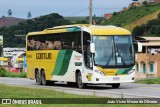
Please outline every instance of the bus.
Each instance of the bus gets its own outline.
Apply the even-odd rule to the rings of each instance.
[[[114,88],[119,88],[120,83],[129,82],[134,82],[135,78],[135,67],[134,69],[135,61],[135,55],[133,43],[133,38],[130,31],[120,27],[112,26],[83,25],[67,25],[63,26],[59,26],[51,28],[46,29],[42,31],[28,33],[26,40],[26,44],[27,52],[26,50],[27,70],[27,77],[31,79],[35,79],[38,85],[47,85],[58,81],[65,82],[69,85],[76,85],[80,88],[85,88],[87,84],[103,84],[110,85]],[[139,51],[142,49],[138,47]]]

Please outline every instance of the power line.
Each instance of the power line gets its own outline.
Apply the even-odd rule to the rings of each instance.
[[[106,9],[104,10],[108,9],[112,10],[113,9],[124,9],[122,8],[92,8],[95,9]]]
[[[68,16],[73,16],[82,12],[88,10],[88,8],[86,8],[84,9],[79,11]]]
[[[120,9],[124,9],[122,8],[92,8],[95,10],[113,10],[118,9],[116,10]],[[83,9],[74,13],[68,16],[74,16],[78,14],[83,12],[84,11],[88,10],[90,8],[87,8]]]

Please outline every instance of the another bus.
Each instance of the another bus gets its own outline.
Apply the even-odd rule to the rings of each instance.
[[[42,31],[29,33],[27,36],[27,41],[26,45],[27,51],[26,50],[27,64],[27,70],[28,78],[32,79],[36,79],[36,83],[43,85],[47,85],[52,82],[61,81],[66,82],[70,85],[76,84],[80,88],[84,88],[88,84],[103,84],[112,85],[113,88],[118,88],[120,85],[120,83],[129,82],[134,82],[135,78],[135,70],[134,66],[135,62],[135,56],[132,37],[131,32],[125,29],[119,27],[111,26],[82,25],[67,25],[65,26],[60,26],[46,29]]]

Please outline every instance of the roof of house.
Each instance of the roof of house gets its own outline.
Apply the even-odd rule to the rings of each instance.
[[[160,42],[151,42],[147,43],[142,43],[141,42],[142,46],[160,46]]]
[[[140,37],[148,41],[151,41],[149,40],[154,41],[155,40],[156,41],[160,41],[160,37]]]

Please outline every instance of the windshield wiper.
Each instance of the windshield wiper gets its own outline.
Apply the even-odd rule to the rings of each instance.
[[[112,47],[112,51],[110,56],[106,64],[108,67],[110,60],[111,62],[111,58],[113,58],[114,54],[114,44]]]
[[[114,53],[113,48],[112,46],[112,51],[110,56],[108,60],[106,65],[108,66],[108,65],[111,60],[112,57],[113,59]]]

